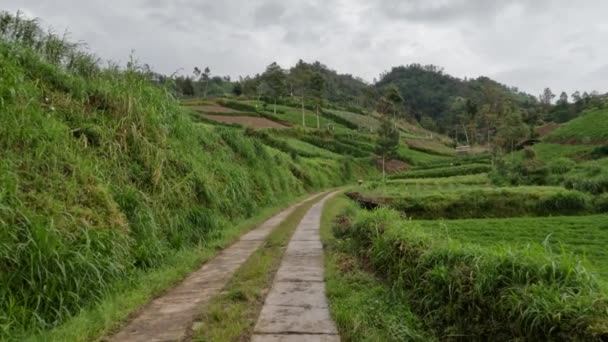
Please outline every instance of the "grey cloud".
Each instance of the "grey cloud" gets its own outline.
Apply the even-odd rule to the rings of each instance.
[[[289,30],[285,35],[283,40],[287,43],[291,45],[305,44],[320,43],[320,36],[317,34],[310,31],[301,31]]]
[[[285,8],[282,4],[273,2],[268,2],[256,8],[254,14],[255,22],[256,26],[261,27],[275,24],[279,23],[281,16],[285,13]]]
[[[477,0],[455,0],[451,1],[433,0],[412,0],[408,1],[390,0],[379,1],[379,8],[388,16],[394,18],[401,18],[414,21],[441,21],[457,19],[469,18],[473,16],[485,17],[496,15],[513,0],[499,1]]]
[[[91,1],[69,0],[44,1],[36,0],[0,0],[0,8],[15,12],[19,7],[26,13],[40,17],[45,25],[50,25],[59,33],[69,27],[73,39],[87,42],[91,50],[106,60],[127,61],[131,50],[135,50],[138,58],[161,72],[170,73],[180,68],[189,72],[194,66],[208,65],[214,74],[237,76],[261,72],[274,59],[287,68],[301,58],[308,61],[318,60],[338,71],[360,76],[369,81],[394,65],[413,63],[436,64],[458,77],[486,75],[534,94],[549,86],[556,91],[591,90],[608,91],[608,67],[604,62],[608,52],[608,27],[605,23],[604,13],[608,13],[608,2],[601,0],[582,0],[577,2],[561,0],[380,0],[373,2],[365,0],[145,0],[130,1],[118,0]]]

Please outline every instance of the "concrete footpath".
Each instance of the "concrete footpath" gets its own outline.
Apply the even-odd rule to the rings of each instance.
[[[252,338],[252,342],[335,342],[340,340],[336,327],[330,316],[325,292],[323,252],[320,236],[320,223],[322,210],[326,200],[337,193],[335,192],[326,196],[312,207],[303,218],[288,245],[279,269],[275,277],[273,285],[267,297],[255,327]]]
[[[272,231],[298,206],[314,197],[313,196],[281,212],[265,222],[255,229],[242,236],[239,241],[222,251],[214,258],[206,263],[198,270],[192,273],[181,283],[147,305],[119,332],[104,341],[111,341],[147,342],[160,341],[180,341],[186,338],[190,332],[195,317],[200,314],[204,305],[217,295],[236,271],[260,246]]]

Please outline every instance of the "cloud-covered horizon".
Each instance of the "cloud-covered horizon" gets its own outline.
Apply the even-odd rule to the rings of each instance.
[[[550,0],[380,0],[373,2],[362,0],[274,0],[246,1],[178,0],[94,1],[60,0],[53,1],[27,0],[18,1],[0,0],[0,9],[15,12],[19,10],[59,32],[67,30],[73,40],[86,42],[90,50],[103,59],[125,64],[132,51],[139,60],[152,66],[154,70],[168,74],[179,71],[188,75],[195,66],[209,66],[213,75],[229,75],[234,78],[261,72],[274,60],[284,67],[290,67],[300,59],[311,62],[317,60],[337,71],[360,77],[369,82],[394,66],[414,63],[433,64],[443,67],[447,73],[460,78],[487,76],[535,95],[548,86],[556,93],[564,90],[570,95],[574,90],[608,92],[608,24],[604,17],[608,10],[608,2],[600,0],[584,0],[578,1]]]

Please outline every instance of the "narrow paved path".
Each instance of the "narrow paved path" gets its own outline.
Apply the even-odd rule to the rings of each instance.
[[[320,223],[322,211],[325,201],[336,193],[331,193],[311,207],[300,223],[286,249],[283,260],[277,273],[272,287],[266,299],[254,330],[252,342],[335,342],[340,340],[336,327],[330,316],[325,290],[324,274],[323,251],[320,239]]]
[[[148,342],[157,341],[181,341],[187,336],[195,318],[201,311],[201,307],[210,301],[225,285],[241,264],[245,262],[265,240],[274,228],[278,226],[295,208],[305,202],[303,201],[277,214],[255,229],[242,236],[239,241],[222,251],[213,259],[204,264],[200,269],[192,273],[181,283],[162,296],[157,298],[144,307],[134,319],[119,332],[106,340],[110,341]]]

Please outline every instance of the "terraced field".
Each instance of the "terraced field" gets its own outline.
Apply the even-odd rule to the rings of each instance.
[[[329,204],[335,220],[328,225],[329,275],[328,290],[331,305],[342,336],[355,336],[363,326],[383,340],[442,340],[446,334],[466,335],[473,339],[572,340],[600,341],[608,329],[602,322],[608,322],[607,305],[594,306],[590,303],[603,303],[608,293],[608,254],[604,245],[608,237],[608,196],[580,187],[574,190],[558,186],[512,186],[494,183],[494,170],[483,156],[463,159],[455,158],[414,167],[385,182],[370,182],[352,189],[347,195],[351,200],[339,199]],[[535,147],[545,160],[567,156],[575,158],[589,151],[589,146],[580,145],[563,148],[559,145],[545,143]],[[585,164],[604,164],[602,159]],[[587,177],[579,174],[578,183]],[[574,321],[587,322],[577,326]]]

